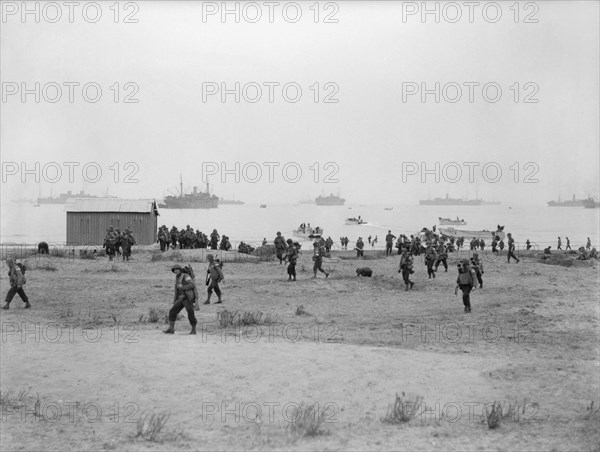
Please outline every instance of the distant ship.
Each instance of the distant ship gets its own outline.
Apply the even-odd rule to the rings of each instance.
[[[344,205],[345,201],[346,200],[340,197],[332,194],[331,194],[328,196],[321,196],[323,195],[318,196],[315,200],[315,204],[321,206],[340,206]]]
[[[563,201],[562,202],[559,195],[559,201],[551,201],[547,202],[548,206],[553,207],[582,207],[586,201],[587,200],[580,199],[576,199],[575,195],[574,194],[571,200]]]
[[[180,193],[176,196],[173,195],[164,197],[164,208],[173,209],[202,209],[217,208],[219,203],[219,197],[215,195],[211,195],[209,189],[209,184],[206,185],[206,192],[198,191],[198,187],[194,185],[192,193],[184,193],[182,179],[180,179]]]
[[[432,200],[420,200],[418,205],[452,206],[478,206],[483,205],[484,201],[478,199],[472,200],[465,200],[458,198],[450,198],[447,193],[445,198],[435,198]]]
[[[223,198],[220,198],[219,203],[222,205],[243,205],[244,203],[243,201],[235,200],[227,200]]]
[[[586,208],[600,208],[600,202],[596,201],[592,198],[591,197],[583,201],[585,209]]]
[[[305,199],[300,201],[299,200],[299,204],[314,204],[315,202],[314,200],[310,199]]]
[[[67,191],[67,193],[61,193],[56,197],[52,197],[52,194],[48,197],[37,197],[37,204],[65,204],[68,198],[98,198],[98,196],[86,194],[82,189],[78,194],[74,194],[70,191]]]

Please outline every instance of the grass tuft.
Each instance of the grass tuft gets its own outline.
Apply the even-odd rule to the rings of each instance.
[[[386,416],[381,420],[385,423],[396,424],[401,424],[409,422],[421,410],[423,402],[423,396],[417,396],[413,399],[407,397],[403,391],[401,396],[397,394],[396,395],[394,403],[388,406],[388,410]]]

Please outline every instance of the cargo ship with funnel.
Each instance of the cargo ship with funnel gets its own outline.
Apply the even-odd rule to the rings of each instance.
[[[343,206],[345,202],[345,199],[340,197],[338,194],[338,196],[331,194],[328,196],[319,195],[315,200],[315,204],[321,206]]]
[[[551,201],[547,202],[547,205],[551,207],[582,207],[586,201],[587,200],[581,199],[576,199],[576,195],[573,195],[571,200],[562,201],[560,197],[560,195],[558,201]]]
[[[419,205],[449,206],[470,206],[493,205],[499,205],[502,203],[498,201],[485,201],[481,199],[477,199],[467,200],[459,198],[450,198],[447,193],[445,198],[437,198],[425,200],[420,200]]]
[[[210,194],[210,188],[208,182],[206,185],[206,192],[199,191],[197,186],[194,186],[191,193],[184,193],[182,179],[180,179],[180,190],[179,195],[175,195],[165,196],[164,201],[163,208],[174,209],[202,209],[217,208],[219,203],[219,197],[213,194]]]
[[[67,191],[67,193],[62,193],[53,198],[51,193],[49,197],[37,197],[37,205],[46,204],[65,204],[69,198],[98,198],[98,196],[86,194],[83,190],[78,193],[74,195],[71,191]]]

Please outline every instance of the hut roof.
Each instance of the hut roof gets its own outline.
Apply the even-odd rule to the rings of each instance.
[[[66,212],[124,212],[147,213],[154,213],[158,215],[154,199],[130,199],[108,198],[69,198],[66,203]]]

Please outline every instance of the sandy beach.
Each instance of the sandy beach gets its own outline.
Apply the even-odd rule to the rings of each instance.
[[[351,251],[336,253],[323,265],[332,275],[313,280],[311,254],[305,251],[298,264],[298,282],[287,283],[284,264],[225,255],[224,305],[200,305],[197,336],[188,335],[190,325],[184,315],[176,324],[175,336],[164,335],[164,313],[171,307],[173,288],[172,263],[193,263],[202,298],[205,294],[204,279],[206,265],[202,251],[171,251],[161,255],[151,249],[137,250],[129,263],[74,258],[26,259],[28,281],[25,287],[34,308],[26,311],[17,296],[7,311],[1,311],[2,333],[2,430],[0,438],[3,450],[546,450],[599,450],[599,422],[598,271],[597,261],[575,261],[576,255],[553,255],[548,264],[538,254],[522,255],[520,264],[507,264],[504,257],[485,259],[484,287],[472,294],[473,313],[463,313],[461,297],[454,294],[456,270],[452,257],[447,274],[440,266],[436,279],[428,280],[424,263],[415,260],[414,289],[406,293],[398,271],[399,256],[383,257],[381,252],[367,252],[364,259],[356,259]],[[297,413],[316,403],[324,416],[319,435],[310,436],[293,430]],[[219,329],[218,312],[263,312],[268,324]],[[410,422],[395,424],[383,422],[390,404],[403,393],[406,401],[422,400]],[[171,414],[156,438],[137,434],[148,414]],[[491,430],[481,414],[495,401],[514,411]],[[373,278],[355,277],[356,267],[371,266]],[[7,268],[2,262],[3,296],[8,287]],[[160,311],[157,323],[148,320],[152,308]],[[301,304],[305,314],[296,315]]]

